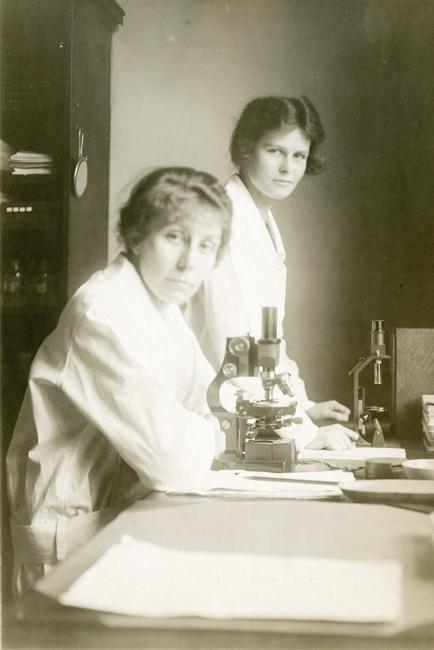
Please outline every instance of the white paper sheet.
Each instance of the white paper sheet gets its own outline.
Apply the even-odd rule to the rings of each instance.
[[[406,459],[406,449],[391,447],[355,447],[350,449],[337,451],[325,450],[302,449],[298,454],[298,461],[333,460],[363,460],[375,458]]]
[[[169,494],[193,494],[205,496],[246,496],[272,498],[319,498],[338,497],[342,495],[341,490],[337,487],[338,483],[354,480],[353,473],[340,470],[313,472],[276,473],[266,472],[258,472],[239,470],[221,470],[209,472],[199,485],[184,490],[182,487],[170,489]]]
[[[194,616],[224,619],[281,619],[368,622],[393,622],[401,617],[401,566],[396,560],[350,560],[186,551],[160,547],[146,542],[139,542],[126,536],[120,543],[114,545],[58,599],[63,604],[122,614],[156,618]]]

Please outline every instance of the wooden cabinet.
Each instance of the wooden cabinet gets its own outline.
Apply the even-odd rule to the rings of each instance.
[[[1,198],[0,211],[2,235],[1,245],[2,275],[2,448],[3,463],[25,390],[31,361],[42,341],[53,328],[66,301],[79,285],[95,270],[104,266],[107,260],[108,189],[109,179],[111,43],[113,31],[122,23],[124,12],[114,0],[2,0],[1,31],[2,48],[1,67]],[[79,156],[79,129],[83,135],[83,156],[87,156],[88,182],[84,195],[79,198],[73,192],[74,169]],[[23,156],[33,173],[10,173],[6,144],[14,151],[44,154],[36,161],[47,173],[35,172],[35,157]],[[4,601],[10,595],[11,547],[7,525],[2,526],[2,584]],[[2,509],[5,524],[8,517],[8,509],[3,470]],[[17,161],[16,169],[24,170]]]
[[[8,443],[25,387],[30,362],[39,345],[53,327],[67,299],[93,271],[104,266],[107,260],[108,196],[110,137],[110,90],[112,33],[122,23],[124,11],[112,0],[2,0],[2,94],[1,117],[2,161],[1,181],[2,269],[2,341],[3,451]],[[4,142],[13,150],[43,154],[53,162],[46,173],[13,173],[5,167]],[[88,182],[84,194],[79,198],[73,192],[74,169],[79,156],[79,133],[83,134],[82,155],[87,158]]]

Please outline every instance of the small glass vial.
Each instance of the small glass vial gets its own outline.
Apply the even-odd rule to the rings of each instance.
[[[18,258],[12,259],[7,268],[3,280],[3,286],[2,286],[5,305],[10,306],[19,306],[24,304],[25,300],[23,278],[22,268]]]
[[[52,304],[54,296],[53,297],[52,275],[49,269],[46,258],[42,258],[37,265],[35,269],[35,273],[33,279],[33,294],[37,305],[46,306]]]

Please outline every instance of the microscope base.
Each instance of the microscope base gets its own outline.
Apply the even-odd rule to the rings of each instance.
[[[226,452],[220,456],[217,462],[219,466],[223,465],[231,469],[243,469],[249,471],[286,472],[294,472],[296,464],[296,451],[294,441],[290,441],[281,439],[274,441],[261,441],[251,440],[246,443],[246,451],[244,459],[240,459],[235,452]]]
[[[294,440],[289,441],[280,439],[271,441],[263,440],[251,440],[246,443],[245,458],[245,462],[272,462],[285,465],[285,468],[281,471],[292,472],[295,470],[296,460],[296,452]]]

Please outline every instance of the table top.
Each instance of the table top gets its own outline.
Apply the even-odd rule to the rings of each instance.
[[[433,648],[434,641],[434,553],[430,518],[427,514],[384,505],[323,501],[307,501],[179,496],[152,493],[123,512],[87,543],[83,545],[40,583],[40,593],[34,592],[18,604],[21,625],[8,631],[9,647],[35,647],[27,643],[37,635],[39,647],[110,648],[200,648],[271,648],[289,647],[306,648],[333,648],[354,647],[354,639],[358,638],[365,648]],[[55,599],[105,551],[125,534],[149,542],[176,549],[328,558],[373,559],[397,558],[403,565],[403,618],[396,624],[366,624],[290,621],[250,621],[194,619],[147,619],[99,613],[60,606]]]

